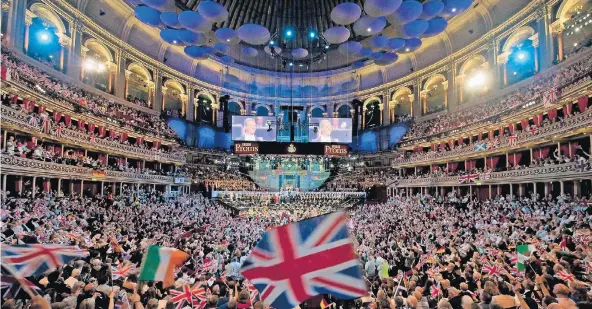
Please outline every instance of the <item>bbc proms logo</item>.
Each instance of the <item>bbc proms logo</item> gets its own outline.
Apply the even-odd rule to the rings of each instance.
[[[235,155],[236,154],[257,154],[259,151],[259,147],[258,143],[235,143],[234,148]]]

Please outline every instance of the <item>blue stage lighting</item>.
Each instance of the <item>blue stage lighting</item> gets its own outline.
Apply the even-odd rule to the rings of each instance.
[[[309,32],[309,36],[312,40],[313,39],[316,37],[316,33],[314,31],[310,31],[312,32]]]
[[[275,43],[272,39],[269,43],[270,45],[274,45]]]
[[[286,37],[291,37],[293,35],[293,31],[289,29],[285,32]]]

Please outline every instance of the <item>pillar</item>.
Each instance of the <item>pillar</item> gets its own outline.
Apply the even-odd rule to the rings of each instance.
[[[545,197],[549,195],[551,191],[551,185],[553,184],[549,183],[545,183],[544,186],[544,191]]]
[[[420,94],[421,101],[422,115],[426,115],[427,113],[427,97],[428,91],[426,90],[422,90]]]
[[[71,42],[72,40],[68,36],[64,34],[60,34],[59,41],[60,46],[61,46],[60,50],[59,69],[61,72],[66,73],[67,64],[68,60],[66,57],[70,57],[71,51]]]
[[[153,110],[160,111],[158,112],[162,111],[162,100],[163,96],[162,95],[162,76],[160,72],[161,71],[156,71],[155,87],[154,94],[154,102],[152,106]]]
[[[25,26],[25,31],[23,41],[23,49],[25,54],[29,53],[28,52],[30,35],[30,28],[34,14],[27,10],[25,13],[25,22],[24,20]]]
[[[383,116],[384,110],[384,105],[385,104],[381,103],[379,105],[380,114],[379,116],[380,118],[379,119],[381,127],[384,123],[384,119],[385,117]]]
[[[563,195],[564,195],[564,182],[562,181],[558,182],[560,183],[560,194]]]
[[[490,183],[488,186],[488,198],[491,199],[493,198],[492,193],[492,186]]]
[[[8,19],[6,37],[4,40],[7,41],[8,45],[15,47],[18,50],[23,50],[24,47],[25,31],[27,27],[25,22],[26,14],[26,10],[27,0],[13,0],[8,2],[9,4],[9,10],[8,15],[10,18]]]
[[[496,57],[498,58],[497,59],[498,71],[501,70],[501,78],[502,83],[500,86],[500,88],[507,85],[507,73],[506,64],[508,60],[509,55],[508,51],[503,53]]]
[[[37,178],[38,177],[34,176],[32,182],[32,192],[35,193],[36,180]]]
[[[123,193],[123,182],[120,182],[120,195],[124,194]]]
[[[4,196],[2,197],[6,198],[6,194],[7,190],[6,185],[7,187],[7,176],[9,175],[5,174],[2,177],[2,189],[4,193]]]
[[[187,103],[187,110],[185,115],[185,119],[188,121],[194,121],[195,107],[195,90],[190,86],[188,87],[189,91]]]
[[[362,116],[361,114],[362,119],[361,124],[361,129],[364,129],[365,127],[365,117],[366,119],[365,115],[367,110],[366,104],[365,106],[365,103],[363,103],[362,112]]]
[[[537,187],[536,182],[533,182],[532,185],[532,191],[533,199],[536,198],[537,192]]]
[[[115,61],[117,68],[115,75],[115,90],[114,92],[117,97],[124,99],[126,98],[126,81],[125,77],[126,65],[125,53],[119,49],[116,54]]]
[[[19,193],[23,191],[23,178],[22,176],[18,176],[15,186],[15,192]]]
[[[84,195],[83,196],[84,192],[84,180],[81,180],[80,189],[80,196],[83,197]]]
[[[62,179],[60,178],[58,178],[57,193],[59,195],[61,191],[61,187]]]
[[[510,185],[510,195],[513,196],[513,186],[511,182]]]
[[[444,108],[447,109],[448,109],[448,81],[444,81],[443,83],[442,81],[442,85],[445,93],[444,94]]]
[[[101,196],[104,196],[104,181],[101,181],[101,185],[100,192]]]
[[[129,92],[129,80],[131,77],[132,71],[128,70],[125,70],[124,72],[125,84],[124,99],[127,99]]]
[[[68,57],[67,72],[68,75],[76,80],[81,79],[82,61],[82,48],[83,44],[82,39],[84,30],[84,26],[81,21],[75,20],[71,28],[72,36],[71,52],[70,52]]]
[[[573,183],[573,197],[580,196],[581,194],[581,180],[574,180]]]
[[[552,62],[552,47],[550,43],[551,34],[550,30],[550,25],[551,13],[546,4],[542,3],[536,13],[537,17],[537,29],[539,45],[540,47],[537,49],[539,53],[540,66],[539,66],[542,71],[550,67]]]
[[[113,88],[114,86],[114,80],[117,73],[117,66],[116,64],[112,62],[108,62],[106,66],[107,66],[108,81],[107,90],[108,93],[113,94],[115,93]]]
[[[161,108],[160,111],[164,111],[166,108],[166,93],[169,87],[163,86],[161,88],[161,100],[160,104]]]
[[[518,192],[519,190],[518,194],[520,198],[521,197],[524,196],[525,192],[524,191],[524,185],[525,184],[522,183],[518,184]]]
[[[6,152],[7,148],[7,139],[8,131],[6,130],[4,130],[3,135],[3,141],[2,146],[4,147],[2,147]]]
[[[421,101],[421,80],[417,79],[414,84],[413,87],[413,99],[409,101],[411,101],[412,109],[414,118],[421,116],[422,112]]]
[[[550,44],[552,48],[555,44],[557,47],[557,54],[552,57],[558,61],[562,61],[564,57],[563,52],[564,48],[563,35],[564,30],[564,26],[560,19],[558,19],[550,25],[550,30],[551,34],[550,38],[552,42]]]
[[[452,104],[456,104],[456,97],[457,93],[456,88],[456,80],[455,82],[456,74],[456,66],[453,62],[450,66],[451,68],[448,72],[447,80],[446,83],[448,84],[446,88],[447,89],[447,103],[449,106],[452,102]]]

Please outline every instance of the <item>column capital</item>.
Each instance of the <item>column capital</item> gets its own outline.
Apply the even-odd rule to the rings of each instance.
[[[497,56],[498,64],[506,64],[508,60],[510,54],[509,52],[505,52]]]
[[[155,83],[152,81],[146,81],[147,88],[150,90],[154,90],[155,88]]]
[[[67,47],[71,45],[72,41],[72,39],[68,36],[65,34],[59,34],[59,44],[63,47]]]
[[[427,96],[429,92],[429,90],[425,89],[427,90],[424,90],[420,91],[420,96],[422,99],[427,98]]]
[[[180,94],[179,96],[182,102],[185,103],[186,103],[188,99],[188,95],[186,94]]]
[[[383,103],[379,103],[379,106],[378,104],[380,111],[382,111],[384,110],[384,104]]]
[[[410,103],[413,103],[415,98],[416,97],[412,94],[409,94],[408,96]]]
[[[162,86],[161,89],[162,94],[165,95],[167,90],[168,90],[168,87],[164,86]]]
[[[108,62],[107,61],[106,66],[109,72],[113,72],[113,73],[117,72],[117,67],[116,63],[112,62]]]
[[[29,27],[32,23],[33,18],[37,17],[34,13],[29,10],[26,10],[25,15],[25,24]],[[2,1],[2,10],[4,10],[5,3],[7,4],[8,8],[6,11],[10,8],[10,2],[6,2]],[[11,0],[13,1],[15,0]]]
[[[130,79],[131,75],[133,72],[129,70],[126,69],[125,72],[125,79],[128,80]]]
[[[532,42],[532,46],[536,48],[537,47],[539,46],[539,35],[540,34],[536,33],[534,35],[529,38]]]
[[[85,46],[81,46],[81,51],[80,49],[81,56],[82,58],[86,58],[87,56],[87,54],[89,50],[90,49]]]
[[[7,12],[10,10],[10,1],[2,1],[1,4],[1,10]]]
[[[449,81],[447,80],[443,82],[442,83],[443,88],[446,92],[448,89],[449,85]]]
[[[557,36],[561,35],[565,29],[565,27],[562,21],[560,19],[558,20],[557,20],[550,25],[549,24],[550,32],[553,34]]]

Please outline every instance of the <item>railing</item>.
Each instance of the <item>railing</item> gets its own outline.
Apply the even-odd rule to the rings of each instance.
[[[470,156],[471,154],[476,156],[483,157],[492,153],[509,152],[515,148],[521,148],[519,146],[535,142],[543,142],[547,139],[551,139],[557,135],[565,134],[573,131],[592,126],[592,109],[588,109],[585,113],[578,114],[572,117],[564,119],[563,123],[557,122],[538,128],[538,134],[532,134],[528,132],[523,132],[518,135],[514,146],[510,147],[506,146],[481,152],[476,152],[472,146],[468,146],[463,148],[459,148],[443,152],[433,152],[422,154],[420,158],[410,158],[394,159],[392,162],[393,167],[397,167],[401,165],[419,164],[426,163],[434,163],[434,161],[449,160],[461,155],[465,155]],[[502,141],[507,145],[508,141]]]
[[[165,184],[174,184],[175,178],[170,176],[154,175],[106,170],[103,174],[91,168],[48,162],[20,157],[6,154],[0,154],[0,162],[2,165],[2,174],[8,174],[34,176],[56,178],[107,181],[148,183]]]
[[[42,134],[57,141],[64,140],[80,147],[99,150],[106,153],[115,154],[120,154],[127,157],[133,157],[151,161],[162,161],[176,163],[185,163],[185,156],[182,154],[174,154],[164,153],[153,150],[140,148],[127,145],[114,141],[96,138],[93,143],[88,135],[64,127],[61,132],[61,136],[57,136],[57,132],[54,131],[49,134]],[[6,106],[1,106],[1,113],[3,125],[12,125],[18,130],[24,130],[32,134],[41,134],[41,127],[30,125],[27,120],[27,116],[23,113]]]
[[[482,180],[477,183],[459,184],[459,176],[422,177],[418,178],[400,179],[396,182],[395,187],[437,186],[487,185],[492,184],[507,184],[514,183],[537,182],[563,181],[568,180],[587,179],[592,176],[592,171],[581,169],[581,165],[575,162],[557,164],[548,166],[528,168],[523,169],[491,173],[490,178]]]

